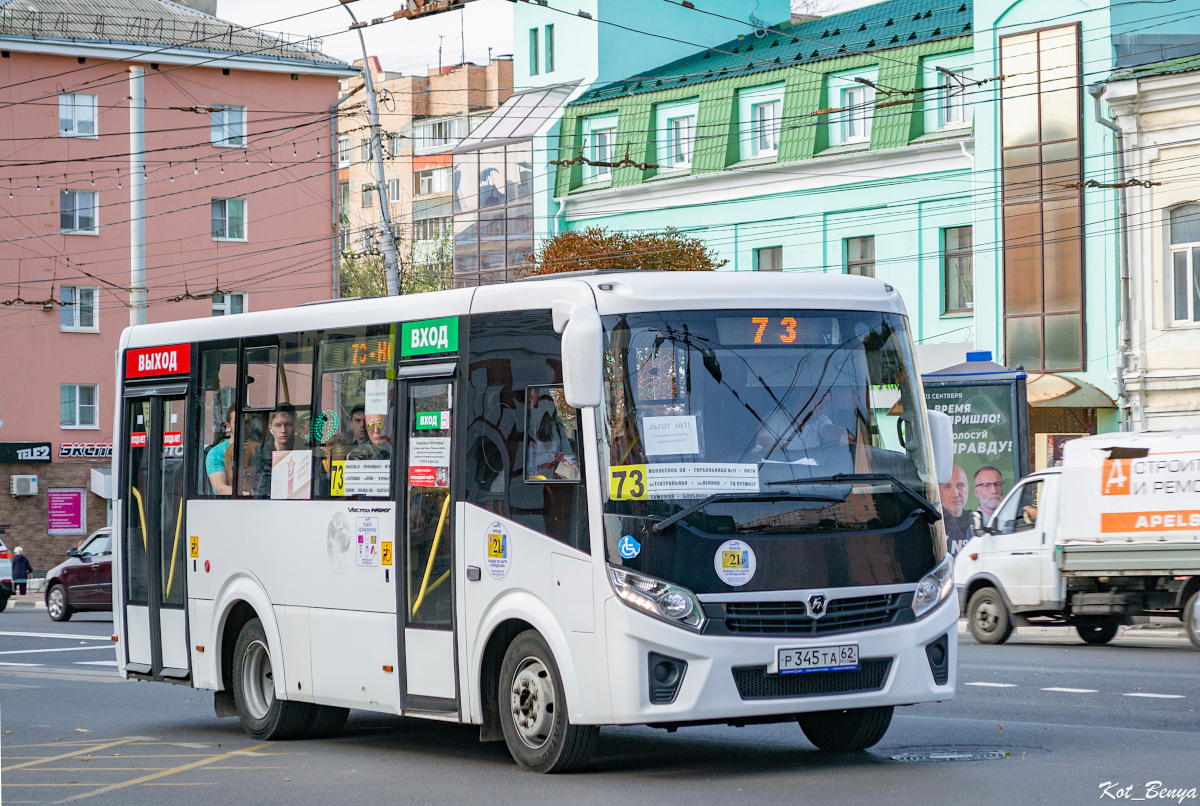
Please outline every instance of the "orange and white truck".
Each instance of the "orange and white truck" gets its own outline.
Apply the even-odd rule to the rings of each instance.
[[[1174,616],[1183,620],[1189,640],[1200,650],[1200,431],[1110,433],[1068,441],[1061,466],[1039,471],[1020,480],[986,524],[976,515],[975,534],[956,556],[955,580],[972,635],[981,643],[1002,644],[1018,624],[1072,624],[1086,643],[1105,644],[1134,616]]]

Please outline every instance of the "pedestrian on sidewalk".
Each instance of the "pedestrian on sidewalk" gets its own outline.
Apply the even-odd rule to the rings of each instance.
[[[13,583],[17,594],[23,596],[27,594],[27,584],[28,580],[32,575],[33,570],[30,562],[23,552],[23,548],[18,546],[14,551],[14,557],[12,561],[12,573]]]

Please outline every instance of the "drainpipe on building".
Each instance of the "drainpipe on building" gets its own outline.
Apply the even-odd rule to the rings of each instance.
[[[1121,415],[1120,420],[1121,431],[1128,430],[1132,405],[1126,394],[1124,375],[1128,364],[1131,345],[1131,335],[1129,286],[1130,282],[1129,269],[1126,188],[1118,188],[1119,221],[1120,299],[1120,343],[1117,358],[1116,385]],[[1094,120],[1115,132],[1117,183],[1125,183],[1124,137],[1122,128],[1102,115],[1100,100],[1105,88],[1102,84],[1091,84],[1086,87],[1094,102]]]
[[[340,159],[340,154],[338,146],[337,117],[337,108],[343,103],[354,95],[356,91],[352,90],[330,105],[331,127],[331,157],[332,163],[331,180],[333,199],[332,209],[333,225],[332,263],[333,269],[333,289],[332,298],[340,298],[340,253],[339,242],[341,229],[340,224],[340,200],[338,174]]]
[[[145,284],[145,244],[144,103],[144,68],[139,66],[129,67],[130,97],[129,115],[130,119],[130,150],[129,171],[130,201],[130,326],[147,323],[147,290]]]
[[[342,5],[353,19],[360,41],[364,64],[361,72],[366,89],[377,194],[381,211],[381,240],[385,270],[386,291],[388,296],[395,296],[400,294],[398,259],[396,252],[383,164],[377,101],[374,89],[370,65],[370,61],[361,28],[353,11],[348,5]]]

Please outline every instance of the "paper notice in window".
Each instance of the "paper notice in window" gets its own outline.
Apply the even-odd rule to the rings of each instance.
[[[409,466],[418,466],[447,467],[450,465],[451,437],[431,437],[419,438],[413,437],[408,440],[409,446]]]
[[[366,415],[387,415],[387,394],[389,381],[385,379],[368,379],[365,383],[364,410]]]
[[[695,415],[685,416],[665,416],[643,417],[641,424],[641,433],[646,454],[651,456],[658,455],[693,455],[699,453],[697,419]]]
[[[304,450],[294,450],[290,451],[272,451],[271,500],[306,500],[311,498],[312,451]]]

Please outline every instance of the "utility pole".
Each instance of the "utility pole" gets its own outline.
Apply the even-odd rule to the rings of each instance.
[[[129,159],[131,260],[130,269],[130,326],[147,323],[147,290],[145,284],[145,216],[144,91],[144,68],[139,66],[129,67],[130,97],[129,115],[130,119]]]
[[[400,294],[399,265],[389,207],[390,203],[388,196],[382,157],[382,149],[377,101],[373,83],[370,61],[361,28],[355,15],[348,5],[342,0],[343,6],[351,16],[357,29],[363,56],[364,65],[362,71],[366,92],[371,133],[371,147],[378,200],[380,204],[381,240],[384,262],[386,291],[388,296],[395,296]]]

